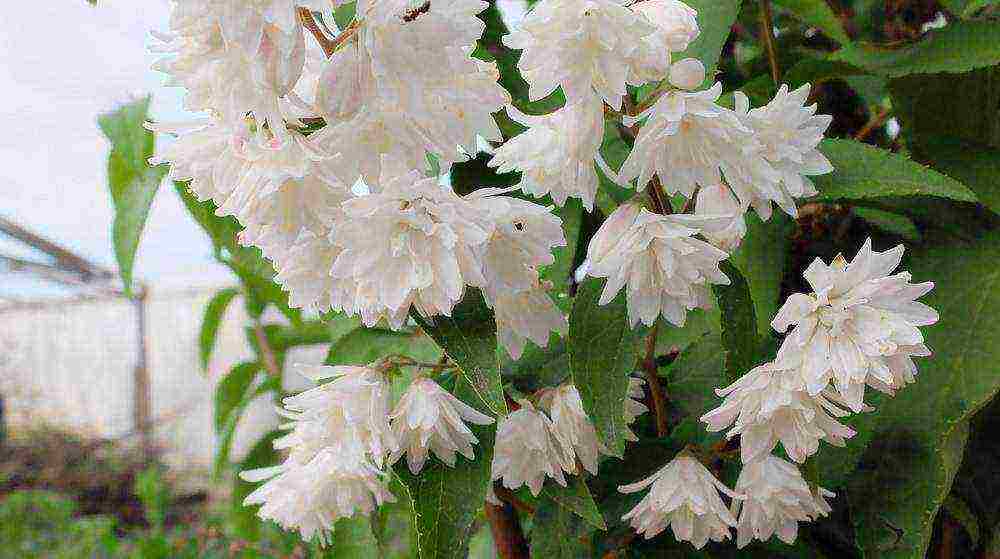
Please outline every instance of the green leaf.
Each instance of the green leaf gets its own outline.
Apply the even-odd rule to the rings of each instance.
[[[186,183],[174,182],[175,190],[190,214],[209,237],[216,253],[216,258],[221,260],[221,253],[223,249],[234,253],[240,248],[237,239],[237,235],[242,228],[232,216],[221,217],[215,214],[217,208],[211,200],[201,201],[191,192]]]
[[[793,13],[806,24],[820,29],[829,37],[842,45],[849,45],[851,41],[844,29],[840,19],[836,15],[825,0],[775,0],[775,4]]]
[[[720,333],[709,333],[688,347],[666,370],[667,390],[671,403],[679,408],[687,416],[696,421],[705,413],[718,406],[722,402],[713,390],[726,386],[725,350]],[[699,424],[700,430],[704,431],[704,426]]]
[[[658,319],[657,338],[655,352],[658,357],[674,351],[681,352],[710,332],[721,333],[721,313],[717,305],[709,309],[694,309],[688,312],[684,327],[679,328],[661,318]]]
[[[470,288],[461,302],[454,308],[450,317],[439,316],[429,319],[414,313],[413,317],[453,362],[458,365],[462,377],[466,379],[489,411],[496,416],[506,415],[507,409],[502,387],[497,349],[496,327],[492,311],[486,305],[480,292]]]
[[[715,73],[722,50],[729,36],[733,25],[739,15],[741,0],[686,0],[686,4],[698,11],[698,21],[701,31],[697,39],[691,43],[685,51],[674,55],[673,60],[679,60],[690,57],[699,59],[705,66],[707,73],[703,87],[707,87],[715,82]]]
[[[543,494],[536,509],[533,519],[530,548],[531,557],[539,559],[577,559],[591,556],[591,535],[596,529],[587,523],[571,509],[550,498],[546,498]]]
[[[950,73],[962,73],[973,69],[1000,64],[1000,21],[983,20],[951,22],[943,28],[930,32],[927,37],[912,45],[897,49],[887,49],[855,44],[833,53],[830,58],[858,66],[872,73],[891,78],[913,74]]]
[[[944,502],[943,507],[946,513],[957,521],[965,530],[972,541],[973,547],[977,547],[980,537],[980,527],[978,519],[967,503],[960,498],[952,494]]]
[[[261,522],[256,517],[257,506],[244,506],[242,501],[258,486],[242,480],[239,476],[235,476],[232,497],[231,524],[235,531],[241,538],[256,542]],[[275,465],[279,459],[277,451],[273,447],[274,441],[285,434],[285,431],[273,430],[257,441],[240,464],[238,470],[242,471],[271,466]]]
[[[735,381],[758,363],[757,355],[761,344],[757,332],[757,320],[749,288],[746,281],[737,269],[730,262],[722,261],[721,270],[729,277],[730,285],[712,285],[722,313],[722,342],[725,349],[725,365],[727,384]]]
[[[937,246],[913,253],[910,268],[916,282],[933,279],[937,287],[923,300],[940,313],[940,322],[925,329],[926,342],[936,355],[918,361],[919,374],[916,383],[900,391],[894,398],[873,394],[868,400],[878,411],[858,416],[854,424],[872,443],[848,487],[851,513],[859,532],[859,546],[879,558],[922,557],[930,539],[934,516],[947,494],[962,454],[969,418],[993,398],[1000,389],[1000,377],[994,373],[1000,357],[1000,324],[994,319],[1000,312],[1000,270],[994,263],[1000,259],[1000,232],[992,232],[975,243]],[[830,449],[842,461],[854,461],[859,449],[850,444],[847,449]]]
[[[216,433],[221,432],[234,412],[244,400],[257,375],[261,368],[258,362],[243,362],[233,367],[219,382],[216,386],[214,408],[214,422]]]
[[[566,487],[553,483],[546,483],[541,494],[542,498],[549,499],[561,507],[578,516],[594,529],[607,530],[607,526],[582,476],[571,476]]]
[[[823,201],[852,200],[897,196],[932,196],[967,202],[976,202],[975,194],[959,182],[899,155],[854,140],[826,139],[820,145],[820,151],[828,158],[835,168],[834,172],[812,178],[820,194],[815,200]]]
[[[154,153],[155,138],[153,133],[142,126],[146,120],[150,98],[145,98],[122,106],[113,112],[101,115],[98,119],[99,126],[111,144],[107,167],[108,183],[115,211],[112,234],[116,259],[126,294],[132,294],[133,266],[141,235],[152,203],[161,182],[167,171],[167,166],[149,167],[148,160]]]
[[[754,213],[746,214],[747,232],[739,248],[730,256],[730,260],[745,278],[748,284],[757,320],[757,333],[763,337],[771,331],[770,323],[779,308],[779,300],[782,280],[785,272],[790,237],[794,230],[794,222],[783,212],[775,212],[769,221],[764,222]]]
[[[369,559],[379,556],[378,544],[372,531],[372,527],[369,517],[358,514],[352,517],[340,519],[335,523],[330,545],[326,548],[323,556],[333,559]]]
[[[358,328],[341,336],[330,347],[325,364],[330,365],[365,365],[376,361],[388,355],[403,355],[419,361],[435,361],[440,355],[440,351],[431,339],[419,332],[397,332],[375,328]]]
[[[915,139],[919,144],[930,137],[938,136],[959,139],[969,143],[1000,149],[1000,67],[993,67],[958,75],[952,74],[922,75],[891,79],[889,85],[893,107],[903,128],[904,137]]]
[[[558,247],[553,250],[554,263],[544,268],[541,273],[542,280],[552,281],[553,287],[550,291],[555,302],[564,312],[569,310],[573,300],[570,295],[574,270],[574,264],[581,238],[581,228],[584,210],[579,199],[574,198],[568,200],[564,206],[555,210],[555,214],[561,218],[567,243],[565,247]]]
[[[936,137],[926,139],[921,145],[921,149],[925,151],[933,167],[937,170],[963,183],[975,193],[981,202],[995,213],[1000,214],[1000,149],[996,149],[947,138]]]
[[[490,468],[492,460],[495,425],[481,426],[469,425],[480,442],[475,447],[475,459],[471,461],[459,456],[454,467],[449,467],[435,458],[430,458],[418,476],[409,472],[404,460],[396,464],[395,471],[402,484],[404,496],[410,503],[417,559],[466,558],[469,541],[474,532],[474,521],[484,505],[487,491],[491,483]],[[467,377],[458,377],[454,396],[484,412],[491,409],[481,398],[479,390],[471,386]]]
[[[630,329],[626,308],[625,293],[621,292],[607,305],[598,305],[604,281],[592,278],[580,284],[569,318],[568,348],[573,381],[580,394],[585,411],[594,423],[598,436],[613,456],[621,457],[624,450],[624,434],[627,427],[624,416],[624,402],[627,395],[629,378],[637,363],[637,343],[645,332],[644,328]]]
[[[873,208],[860,207],[856,207],[851,210],[857,217],[886,232],[903,238],[909,241],[919,242],[921,236],[917,227],[911,219],[903,215]]]
[[[202,369],[207,370],[222,319],[229,304],[240,292],[235,288],[226,288],[217,292],[207,304],[199,333],[199,352]]]

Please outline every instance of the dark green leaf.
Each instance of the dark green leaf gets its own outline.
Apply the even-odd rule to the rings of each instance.
[[[206,307],[199,334],[199,352],[202,368],[207,370],[222,319],[229,304],[240,292],[234,288],[224,288],[216,293],[209,302]]]
[[[358,514],[352,517],[340,519],[335,523],[330,545],[325,549],[324,557],[332,559],[370,559],[379,555],[378,544],[372,532],[372,527],[369,517]]]
[[[730,279],[730,285],[714,285],[713,289],[722,313],[722,341],[726,355],[725,359],[727,384],[734,382],[757,364],[760,341],[757,331],[757,320],[749,288],[741,273],[730,262],[722,261],[721,269]]]
[[[953,74],[921,75],[894,79],[889,82],[893,107],[903,128],[903,137],[912,138],[919,143],[930,137],[944,137],[958,139],[968,143],[1000,149],[1000,67],[993,67],[957,75]]]
[[[570,315],[568,345],[573,381],[579,392],[586,412],[594,423],[599,437],[613,455],[620,457],[624,449],[624,434],[627,426],[624,417],[624,402],[627,395],[629,378],[637,363],[636,343],[646,333],[644,328],[631,329],[628,321],[624,291],[606,305],[598,305],[604,281],[591,278],[580,284]]]
[[[995,213],[1000,214],[1000,149],[974,145],[960,140],[938,137],[924,139],[921,146],[935,169],[961,182],[973,190],[981,202]]]
[[[870,72],[890,78],[914,74],[949,73],[961,73],[977,68],[1000,64],[1000,21],[955,21],[942,28],[930,32],[927,37],[912,45],[903,48],[889,49],[858,45],[847,46],[832,55],[832,59],[849,63],[863,68]]]
[[[142,126],[146,122],[150,98],[145,98],[122,106],[113,112],[101,115],[98,119],[99,126],[111,144],[107,167],[108,183],[115,210],[113,229],[113,238],[115,254],[125,291],[129,295],[132,289],[133,265],[141,236],[152,203],[161,182],[167,171],[167,166],[150,167],[147,160],[153,155],[155,140],[154,134]]]
[[[848,200],[900,196],[932,196],[967,202],[976,202],[975,194],[959,182],[899,155],[852,140],[827,139],[821,143],[820,150],[833,164],[835,172],[812,178],[819,192],[818,201]]]
[[[218,383],[215,390],[214,423],[216,432],[220,434],[233,413],[244,400],[257,375],[261,368],[258,362],[243,362],[233,367]]]
[[[403,355],[421,361],[435,361],[440,355],[440,351],[431,339],[419,332],[396,332],[374,328],[357,328],[342,336],[331,345],[325,363],[329,365],[365,365],[389,355]]]
[[[533,517],[533,528],[531,534],[530,552],[533,559],[577,559],[591,556],[591,536],[595,528],[587,523],[572,510],[542,495]]]
[[[722,403],[714,391],[729,384],[726,380],[724,349],[721,336],[717,333],[709,333],[688,347],[667,369],[666,384],[671,403],[679,408],[687,416],[696,421],[705,413]],[[704,426],[699,423],[698,427],[704,430]]]
[[[770,322],[778,310],[781,285],[785,270],[790,237],[794,230],[794,222],[783,212],[775,212],[769,221],[764,222],[754,213],[746,214],[747,233],[738,249],[730,256],[730,260],[746,279],[754,305],[757,322],[757,332],[763,337],[771,331]]]
[[[775,0],[775,4],[793,13],[806,24],[820,29],[829,37],[843,45],[847,45],[851,43],[850,39],[846,33],[840,20],[830,7],[826,0]]]
[[[852,211],[857,217],[866,221],[875,227],[891,234],[896,235],[910,241],[918,242],[921,237],[920,233],[913,221],[907,217],[903,215],[873,208],[859,207],[855,207]]]
[[[564,206],[554,211],[562,220],[563,228],[567,243],[565,247],[558,247],[553,250],[555,262],[544,269],[541,274],[542,279],[552,282],[553,286],[550,292],[557,305],[564,311],[568,311],[572,303],[570,292],[574,270],[574,262],[581,239],[581,227],[583,220],[583,208],[579,199],[574,198],[568,200]]]
[[[925,337],[935,356],[917,362],[920,373],[915,384],[900,391],[893,399],[874,394],[868,399],[878,411],[858,416],[853,423],[872,445],[849,485],[849,498],[861,548],[878,557],[922,557],[929,543],[934,516],[947,494],[962,455],[969,417],[991,400],[1000,389],[1000,377],[994,373],[1000,356],[1000,324],[994,319],[1000,311],[1000,269],[994,265],[1000,257],[1000,233],[994,232],[972,244],[953,244],[925,249],[912,255],[910,269],[916,281],[935,280],[936,287],[924,300],[941,314],[940,322],[925,329]],[[829,449],[829,454],[839,453],[838,462],[855,462],[859,448],[851,442],[847,449]]]
[[[696,40],[692,42],[684,52],[674,55],[675,60],[691,57],[701,60],[705,67],[707,72],[704,86],[710,86],[715,80],[715,73],[722,50],[740,11],[741,0],[689,0],[684,2],[698,11],[698,21],[701,32]]]
[[[423,559],[465,558],[477,515],[484,505],[490,480],[495,425],[481,426],[469,425],[480,442],[475,447],[475,459],[471,461],[459,456],[454,467],[449,467],[435,458],[430,458],[419,475],[412,475],[403,460],[396,464],[395,471],[402,482],[404,497],[409,501],[415,538],[416,558]],[[490,409],[482,399],[479,390],[473,388],[466,377],[458,377],[454,394],[466,403],[484,412]]]
[[[501,416],[507,413],[506,403],[503,393],[497,349],[496,328],[492,312],[486,305],[480,292],[471,288],[460,303],[454,308],[450,317],[440,316],[429,319],[414,314],[414,318],[452,361],[457,364],[461,372],[493,415]]]
[[[569,478],[567,487],[563,487],[554,483],[546,483],[542,491],[541,497],[552,501],[561,507],[578,516],[594,529],[607,530],[606,524],[582,476],[578,475]]]

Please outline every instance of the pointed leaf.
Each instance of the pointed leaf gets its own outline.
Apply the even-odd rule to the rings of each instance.
[[[475,289],[469,289],[464,298],[453,310],[451,317],[439,316],[428,319],[413,312],[413,317],[446,354],[458,367],[492,415],[505,415],[507,410],[502,388],[497,350],[496,328],[492,312],[486,305],[480,292]]]
[[[775,0],[775,4],[793,13],[806,24],[820,29],[829,37],[842,45],[847,45],[852,42],[845,31],[841,21],[833,11],[825,0]]]
[[[730,285],[716,285],[712,286],[722,313],[722,341],[726,355],[725,359],[727,384],[735,381],[757,364],[760,341],[757,331],[757,321],[749,288],[741,273],[729,262],[723,261],[720,268],[730,279]]]
[[[613,455],[620,457],[624,449],[624,434],[627,427],[624,416],[624,402],[628,392],[629,377],[635,369],[638,357],[636,348],[646,329],[639,327],[633,330],[628,323],[624,291],[606,305],[598,305],[604,281],[592,278],[580,284],[573,306],[569,321],[568,347],[573,381],[579,392],[586,412],[594,424],[599,437]]]
[[[698,21],[701,31],[698,37],[688,47],[684,52],[673,55],[673,60],[679,60],[690,57],[699,59],[704,65],[706,69],[706,79],[702,86],[709,86],[715,82],[715,73],[722,50],[731,32],[732,27],[739,15],[741,0],[685,0],[686,4],[698,11]]]
[[[575,514],[595,529],[607,530],[606,524],[585,481],[581,476],[571,476],[567,487],[552,483],[546,483],[541,494],[543,498],[550,499],[560,506]]]
[[[748,284],[757,321],[757,331],[760,336],[768,336],[771,330],[770,322],[778,310],[781,286],[786,267],[789,239],[794,230],[794,222],[785,214],[778,211],[766,222],[761,221],[755,212],[746,214],[747,233],[739,248],[731,255],[729,260],[740,272]]]
[[[236,288],[226,288],[217,292],[207,304],[199,333],[199,355],[203,370],[207,370],[222,320],[230,302],[240,293]]]

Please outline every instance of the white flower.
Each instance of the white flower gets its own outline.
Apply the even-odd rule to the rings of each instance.
[[[625,418],[626,424],[630,426],[640,416],[649,410],[642,402],[644,395],[644,387],[646,383],[644,379],[630,375],[629,380],[628,396],[625,401]],[[625,439],[629,441],[637,441],[638,437],[629,429],[626,428]]]
[[[552,301],[543,286],[514,292],[501,292],[491,303],[494,308],[498,339],[514,360],[520,358],[525,344],[528,338],[540,347],[547,347],[551,331],[564,336],[568,333],[568,321],[565,315]]]
[[[692,41],[696,39],[700,32],[697,20],[697,11],[679,0],[644,0],[634,4],[632,8],[644,16],[656,26],[657,30],[656,36],[661,36],[667,51],[680,52],[686,50]]]
[[[381,191],[358,197],[343,203],[344,219],[334,224],[330,236],[331,242],[343,249],[334,264],[332,274],[334,278],[353,279],[357,284],[356,304],[346,305],[354,308],[370,306],[393,313],[403,312],[412,305],[425,316],[449,315],[453,307],[462,298],[467,280],[480,275],[481,265],[476,255],[489,236],[489,227],[472,205],[438,184],[436,178],[425,178],[415,171],[396,175],[384,172],[380,185]]]
[[[633,148],[619,172],[624,181],[638,178],[637,187],[643,188],[654,174],[658,175],[663,186],[670,195],[679,192],[690,198],[698,186],[712,186],[721,183],[722,171],[727,171],[727,178],[736,169],[746,173],[752,170],[773,182],[775,173],[758,153],[761,149],[751,130],[739,121],[737,114],[716,104],[722,90],[721,83],[716,83],[711,89],[696,92],[674,91],[662,95],[654,105],[630,121],[648,118],[638,134]]]
[[[726,253],[693,236],[704,230],[712,230],[725,221],[689,215],[661,215],[650,212],[636,203],[626,203],[615,210],[594,236],[588,248],[587,260],[589,264],[588,276],[608,278],[598,304],[604,305],[611,301],[622,288],[626,287],[630,324],[635,325],[640,321],[650,326],[660,314],[679,327],[684,325],[688,309],[710,307],[709,284],[728,284],[729,280],[719,269],[719,263],[727,257]]]
[[[257,514],[262,519],[274,521],[286,529],[297,529],[307,542],[315,536],[322,545],[330,543],[330,535],[337,520],[359,514],[369,514],[385,502],[394,502],[395,498],[388,490],[385,476],[365,454],[365,450],[354,438],[346,437],[324,447],[306,462],[298,463],[290,459],[278,466],[242,472],[240,476],[248,482],[267,481],[248,496],[242,503],[246,506],[262,504]]]
[[[583,408],[583,404],[579,393],[573,384],[565,384],[559,387],[543,389],[539,398],[539,405],[548,412],[551,418],[554,433],[573,449],[585,469],[593,475],[597,475],[599,456],[602,452],[602,446],[597,437],[596,430]]]
[[[773,455],[768,456],[744,465],[737,482],[735,490],[745,496],[745,501],[734,500],[731,506],[732,513],[738,517],[737,544],[741,549],[754,539],[766,541],[776,534],[780,540],[790,545],[797,539],[798,522],[807,522],[826,515],[830,510],[824,499],[835,495],[819,486],[814,493],[795,465]]]
[[[472,445],[479,442],[465,422],[483,425],[492,423],[493,419],[480,413],[444,390],[431,379],[419,378],[413,381],[396,406],[391,415],[391,429],[400,447],[390,455],[390,462],[395,463],[405,451],[410,472],[418,474],[427,460],[429,450],[434,453],[441,461],[450,466],[454,467],[456,451],[470,460],[474,458]]]
[[[701,187],[696,195],[695,214],[708,217],[727,216],[729,220],[728,224],[719,230],[703,231],[702,235],[715,246],[730,253],[737,249],[746,233],[746,226],[743,207],[725,184],[720,183]]]
[[[865,385],[891,394],[914,380],[916,368],[910,357],[931,355],[918,327],[933,324],[938,320],[937,311],[915,300],[933,289],[933,282],[911,284],[909,272],[892,273],[899,265],[904,250],[902,244],[882,253],[873,251],[868,239],[850,264],[840,255],[829,266],[817,258],[803,274],[815,293],[791,295],[777,314],[771,325],[780,333],[796,325],[785,339],[779,352],[778,361],[789,366],[801,366],[808,390],[812,395],[820,392],[831,382],[853,411],[862,410]]]
[[[594,165],[602,141],[604,128],[603,105],[598,97],[591,95],[548,114],[539,116],[527,115],[511,107],[506,108],[510,117],[530,129],[507,141],[496,150],[489,164],[501,174],[519,169],[523,173],[519,187],[526,193],[539,197],[549,194],[557,205],[564,205],[568,197],[579,197],[587,209],[592,210],[598,187],[598,179]]]
[[[349,435],[358,439],[376,466],[381,467],[387,455],[395,450],[398,445],[389,427],[389,387],[383,371],[375,364],[367,366],[298,366],[299,372],[314,381],[332,379],[328,382],[283,400],[284,408],[282,414],[292,421],[290,433],[275,442],[275,448],[290,448],[293,457],[301,455],[297,462],[307,462],[310,456],[333,440],[340,440]]]
[[[644,0],[631,4],[631,9],[642,15],[655,26],[656,31],[640,40],[630,62],[634,76],[632,82],[659,81],[675,71],[671,70],[671,54],[686,50],[691,42],[700,34],[696,10],[677,0]],[[704,67],[700,80],[688,89],[693,89],[704,81]]]
[[[671,65],[669,72],[669,80],[672,85],[681,89],[690,90],[694,90],[705,80],[706,74],[706,70],[702,62],[697,59],[691,58],[686,58]]]
[[[524,50],[517,65],[529,86],[529,99],[533,101],[547,96],[561,86],[569,104],[588,98],[596,91],[611,107],[619,109],[626,91],[626,83],[631,77],[630,61],[638,56],[639,40],[658,31],[657,27],[647,19],[631,9],[610,0],[541,0],[527,15],[516,30],[504,37],[504,43],[511,48]]]
[[[576,473],[575,458],[572,447],[555,434],[551,420],[542,412],[537,410],[527,401],[520,401],[520,408],[500,420],[497,430],[492,468],[492,480],[501,479],[504,486],[513,491],[526,484],[535,496],[539,495],[546,476],[551,477],[561,485],[566,486],[565,473]]]
[[[755,137],[763,147],[762,155],[777,173],[781,185],[758,181],[749,181],[742,185],[737,181],[730,182],[742,199],[752,204],[757,212],[765,219],[770,213],[770,201],[774,201],[789,215],[796,216],[794,199],[815,195],[817,191],[807,176],[827,174],[834,170],[832,165],[817,148],[832,120],[830,115],[816,115],[816,105],[804,106],[810,90],[810,84],[805,84],[789,94],[787,85],[783,84],[772,101],[762,107],[750,109],[748,98],[740,92],[736,92],[736,111],[744,123],[754,131]]]
[[[170,163],[170,170],[167,177],[171,181],[189,182],[188,186],[199,200],[223,200],[250,165],[247,153],[251,135],[244,123],[230,126],[218,120],[199,119],[187,122],[171,123],[157,123],[147,122],[143,125],[152,132],[169,134],[177,136],[172,142],[158,142],[157,153],[148,161],[151,166]]]
[[[707,424],[709,432],[718,432],[733,424],[726,436],[730,438],[740,434],[741,457],[744,464],[749,463],[772,451],[780,441],[789,457],[800,463],[818,450],[819,441],[823,440],[836,446],[845,446],[845,440],[856,433],[833,418],[849,414],[841,407],[846,405],[837,395],[826,391],[814,396],[807,393],[800,370],[781,370],[773,363],[767,363],[752,370],[730,386],[715,392],[725,399],[719,407],[705,414],[700,420]]]
[[[632,527],[648,539],[670,526],[676,539],[680,541],[688,541],[699,550],[710,540],[718,542],[730,538],[730,527],[736,527],[736,521],[720,497],[719,491],[735,499],[742,498],[719,481],[696,459],[686,451],[682,451],[669,463],[644,480],[617,488],[621,493],[634,493],[651,486],[648,494],[631,510],[623,516],[621,520],[629,520]]]

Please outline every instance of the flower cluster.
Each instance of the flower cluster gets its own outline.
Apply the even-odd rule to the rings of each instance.
[[[681,327],[689,310],[710,306],[711,286],[730,282],[719,266],[742,241],[748,209],[767,220],[774,204],[794,217],[797,199],[816,194],[809,177],[834,170],[817,148],[831,120],[807,104],[809,85],[791,91],[784,85],[766,106],[751,108],[747,97],[737,92],[733,110],[719,103],[722,88],[696,59],[673,60],[700,35],[696,11],[679,0],[646,0],[627,5],[615,0],[541,0],[502,42],[523,52],[517,65],[533,102],[561,90],[566,104],[546,115],[521,112],[498,82],[497,66],[471,56],[484,30],[482,0],[360,1],[353,22],[341,29],[317,15],[341,4],[336,0],[175,0],[168,33],[158,35],[159,69],[186,90],[185,106],[207,116],[189,122],[148,124],[152,130],[177,136],[151,160],[171,163],[170,179],[187,182],[192,192],[244,226],[240,239],[269,258],[292,307],[360,316],[364,324],[403,328],[411,316],[449,316],[471,287],[479,290],[494,313],[499,343],[517,360],[529,341],[540,347],[568,331],[567,317],[552,301],[543,268],[554,263],[553,249],[567,244],[559,217],[548,207],[511,194],[514,189],[562,206],[572,197],[593,212],[602,178],[648,193],[616,206],[590,241],[579,274],[606,279],[599,305],[607,304],[624,290],[630,324],[652,325],[661,317]],[[863,410],[866,385],[890,394],[915,379],[912,357],[930,354],[917,327],[935,322],[935,311],[915,301],[931,284],[910,285],[908,273],[893,274],[903,249],[876,254],[867,243],[853,263],[816,261],[805,273],[815,293],[791,296],[774,320],[775,330],[789,332],[776,358],[721,391],[723,405],[702,417],[712,430],[740,436],[744,468],[734,492],[725,487],[687,450],[644,481],[619,488],[626,493],[650,490],[624,518],[648,538],[670,526],[675,536],[700,547],[737,529],[740,547],[753,538],[794,539],[798,523],[826,514],[828,491],[805,483],[794,464],[771,455],[779,442],[793,462],[802,462],[824,442],[840,445],[854,433],[837,419]],[[386,362],[363,366],[308,369],[309,377],[331,381],[283,401],[288,433],[274,444],[288,453],[281,465],[243,473],[245,479],[264,482],[245,502],[262,505],[259,515],[327,542],[333,522],[392,500],[385,469],[405,456],[414,475],[433,457],[452,467],[460,454],[472,460],[477,437],[469,426],[493,422],[428,378],[416,378],[391,412]],[[536,496],[548,476],[565,485],[565,474],[596,473],[605,449],[575,385],[544,388],[498,423],[491,476],[511,490],[526,485]],[[482,188],[459,196],[446,180],[450,167],[476,153],[484,141],[496,148],[489,164],[500,172],[520,171],[522,181],[511,189]],[[608,114],[635,142],[620,169],[614,170],[599,154]],[[629,424],[645,411],[642,380],[631,378],[623,414]],[[505,142],[492,115],[502,111],[528,129]],[[627,87],[644,85],[647,97],[634,100]],[[436,161],[440,175],[428,173],[428,159]]]

